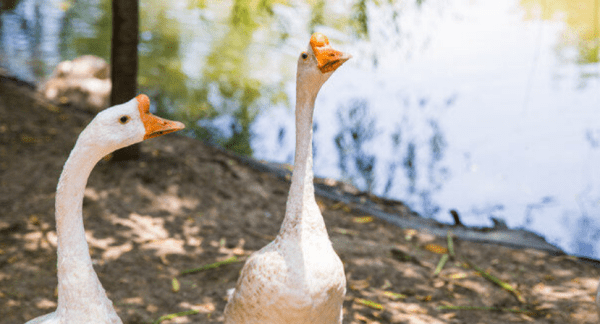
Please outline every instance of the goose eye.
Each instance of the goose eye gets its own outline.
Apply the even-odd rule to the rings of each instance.
[[[305,52],[304,51],[301,55],[302,59],[307,59],[308,58],[308,54]]]
[[[123,116],[121,116],[119,120],[121,124],[126,124],[130,119],[130,117],[125,115]]]

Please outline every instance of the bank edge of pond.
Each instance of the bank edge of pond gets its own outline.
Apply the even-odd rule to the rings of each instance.
[[[563,250],[547,242],[542,236],[523,229],[511,229],[500,226],[492,227],[474,227],[460,226],[441,223],[435,220],[423,217],[412,210],[408,216],[383,211],[373,199],[382,200],[381,198],[362,192],[356,194],[343,191],[339,187],[325,184],[323,179],[315,179],[315,195],[348,205],[355,212],[372,215],[398,227],[416,229],[434,235],[444,237],[450,234],[458,238],[474,242],[498,244],[514,248],[530,248],[548,252],[552,255],[566,255]],[[240,162],[258,171],[270,173],[282,180],[289,181],[292,172],[284,167],[274,163],[266,163],[247,157],[233,154]],[[600,261],[588,258],[581,259],[600,267]],[[225,151],[224,149],[217,147],[219,149]]]

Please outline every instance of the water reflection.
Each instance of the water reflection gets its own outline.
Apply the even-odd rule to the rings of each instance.
[[[193,67],[199,69],[197,78],[185,73],[181,59],[190,53],[180,53],[180,37],[187,32],[178,29],[182,27],[179,17],[168,18],[168,8],[142,10],[142,21],[152,22],[149,26],[142,23],[143,36],[141,60],[142,71],[149,71],[150,74],[140,73],[140,85],[154,93],[162,114],[170,114],[192,126],[191,130],[195,136],[221,145],[238,153],[252,155],[250,140],[252,136],[250,127],[260,108],[281,101],[287,101],[287,96],[280,90],[281,84],[264,85],[261,80],[252,75],[256,57],[249,55],[253,51],[255,33],[271,22],[273,1],[243,1],[237,0],[229,7],[230,11],[223,26],[219,21],[201,20],[201,27],[220,36],[213,38],[207,45],[210,50],[204,55],[193,53],[198,61],[203,62]],[[206,2],[196,3],[199,9],[206,8]],[[170,111],[165,107],[177,107]]]
[[[187,76],[183,73],[181,58],[182,29],[180,20],[169,14],[170,7],[168,2],[160,1],[146,1],[140,7],[140,40],[138,48],[139,58],[138,80],[140,91],[147,93],[155,104],[158,113],[164,115],[173,115],[175,107],[187,108],[189,103],[187,95],[190,91],[192,96],[197,96],[195,89],[187,89]],[[205,111],[198,108],[200,112]]]
[[[588,216],[584,215],[577,219],[576,226],[575,239],[571,248],[574,252],[572,253],[579,255],[590,256],[597,255],[596,250],[596,242],[598,242],[600,238],[600,230],[595,226],[596,222]]]
[[[26,8],[22,2],[20,6],[18,1],[9,1],[5,3],[2,1],[2,10],[4,17],[0,17],[0,40],[2,43],[0,54],[9,56],[14,55],[21,60],[13,61],[9,68],[14,68],[21,71],[26,71],[21,66],[26,61],[33,63],[30,70],[28,71],[31,78],[39,78],[46,75],[47,71],[43,52],[44,48],[42,43],[43,35],[42,25],[45,17],[42,13],[46,6],[43,1],[39,1],[33,2]]]
[[[385,176],[386,182],[383,191],[383,196],[390,196],[391,190],[396,178],[396,170],[399,164],[396,159],[392,159],[388,164],[386,178]],[[396,157],[400,155],[399,151],[402,138],[402,131],[399,126],[395,131],[390,134],[391,142],[391,150],[392,156]]]
[[[553,197],[547,196],[542,198],[539,202],[530,203],[526,205],[525,212],[525,216],[523,224],[524,227],[529,227],[533,223],[534,219],[534,214],[544,215],[544,209],[552,206],[556,206],[556,199]]]
[[[388,179],[383,183],[376,185],[373,191],[392,197],[401,191],[405,197],[411,197],[411,204],[419,206],[419,212],[425,217],[434,217],[441,211],[441,207],[434,196],[443,189],[444,183],[449,176],[449,172],[443,160],[448,146],[438,113],[447,109],[453,104],[453,96],[440,100],[435,100],[426,96],[402,95],[397,99],[401,104],[399,121],[390,131],[384,132],[389,138],[390,155],[376,179]],[[398,171],[398,167],[402,167],[400,174]]]
[[[574,62],[581,65],[580,74],[582,80],[581,87],[586,86],[585,80],[591,77],[599,77],[598,71],[586,69],[585,65],[592,63],[598,63],[600,59],[600,2],[597,0],[586,0],[578,1],[576,4],[568,0],[556,0],[552,1],[540,0],[521,0],[521,6],[526,9],[526,19],[560,20],[565,22],[569,28],[565,29],[556,48],[556,52],[561,59],[567,62]],[[571,50],[576,48],[576,53]]]
[[[334,139],[338,154],[338,164],[344,180],[349,181],[368,191],[372,191],[374,186],[375,178],[374,169],[376,161],[376,156],[372,153],[367,152],[367,144],[372,146],[372,142],[377,132],[375,118],[370,115],[367,101],[363,99],[358,99],[351,102],[348,106],[339,106],[337,112],[337,117],[340,128]]]
[[[599,147],[600,147],[600,129],[587,129],[585,133],[585,135],[586,139],[591,147],[595,149]]]
[[[250,126],[255,118],[259,108],[265,102],[258,102],[262,98],[267,97],[265,92],[275,92],[277,88],[265,89],[260,80],[251,76],[251,69],[253,65],[250,57],[244,54],[249,52],[253,42],[253,37],[256,30],[269,21],[269,17],[273,14],[272,1],[254,1],[235,0],[228,19],[227,31],[224,37],[214,39],[204,69],[204,78],[203,82],[218,89],[221,103],[212,107],[220,113],[234,116],[229,126],[230,133],[226,138],[219,141],[222,146],[242,154],[251,155],[252,151],[250,144],[251,135]],[[274,94],[273,98],[282,98]]]
[[[111,0],[99,0],[95,1],[81,1],[67,2],[63,4],[64,14],[60,30],[60,53],[61,57],[71,59],[88,54],[96,55],[110,62],[110,51],[112,32],[112,21]]]
[[[11,11],[15,9],[20,0],[3,0],[5,1],[0,2],[0,10],[5,11]]]

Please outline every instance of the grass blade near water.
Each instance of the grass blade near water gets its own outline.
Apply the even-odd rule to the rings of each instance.
[[[184,275],[196,272],[199,272],[211,269],[213,269],[226,265],[233,263],[239,262],[243,261],[234,256],[230,257],[230,258],[210,264],[199,267],[198,268],[188,269],[181,272],[180,275]]]
[[[384,306],[379,303],[377,303],[373,301],[361,298],[355,298],[354,301],[359,304],[366,306],[373,309],[379,310],[383,310]]]
[[[497,307],[490,307],[470,306],[440,306],[436,308],[439,310],[461,310],[484,311],[496,311],[516,313],[522,313],[528,315],[535,316],[536,314],[528,310],[522,309],[501,308]]]
[[[486,272],[481,268],[476,265],[472,262],[465,258],[460,258],[473,269],[486,279],[511,293],[515,296],[520,303],[526,304],[526,301],[519,291],[518,291],[511,285],[490,274]],[[450,256],[455,257],[454,244],[453,245],[452,233],[448,232],[447,236],[448,248],[448,252]],[[440,266],[438,263],[438,267]]]
[[[154,324],[158,324],[162,322],[163,321],[173,319],[173,318],[185,316],[198,314],[200,312],[196,310],[190,310],[186,311],[175,313],[164,315],[160,317],[152,323]]]
[[[454,246],[452,236],[452,231],[448,231],[447,234],[447,242],[448,252],[451,257],[454,258],[455,256]]]
[[[438,264],[435,269],[434,274],[434,276],[437,276],[441,271],[448,260],[449,259],[449,255],[447,254],[443,254]]]
[[[517,299],[521,303],[526,303],[526,302],[522,295],[511,285],[488,273],[470,261],[465,259],[464,261],[472,268],[482,276],[486,279],[492,282],[497,285],[513,294]]]

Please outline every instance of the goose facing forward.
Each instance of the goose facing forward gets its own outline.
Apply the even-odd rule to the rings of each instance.
[[[149,98],[145,95],[140,95],[126,103],[109,108],[99,113],[81,133],[63,168],[57,188],[55,213],[58,241],[57,251],[58,255],[57,265],[58,275],[58,305],[55,312],[31,320],[26,324],[42,324],[122,323],[106,294],[93,268],[84,229],[82,215],[82,207],[84,192],[88,177],[96,163],[103,157],[116,150],[145,140],[185,128],[182,123],[166,120],[149,113]]]
[[[342,305],[345,293],[346,281],[342,262],[333,249],[327,233],[324,221],[314,196],[312,150],[312,131],[314,104],[320,88],[336,69],[351,57],[332,48],[326,36],[316,33],[311,36],[309,48],[298,57],[296,85],[296,146],[294,168],[283,224],[275,240],[250,256],[242,270],[235,289],[225,309],[225,324],[282,324],[330,324],[342,322]]]

